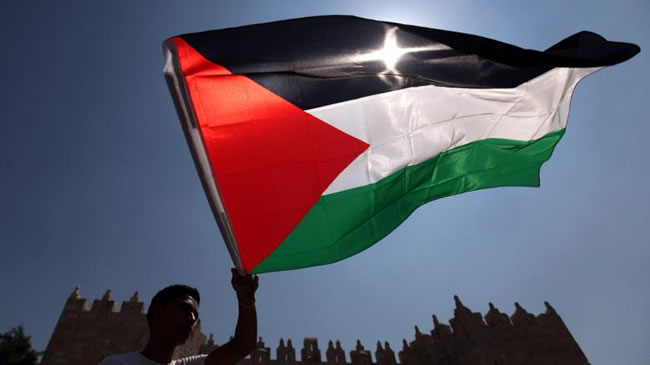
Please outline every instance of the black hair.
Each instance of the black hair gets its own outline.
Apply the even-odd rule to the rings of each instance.
[[[180,284],[171,285],[159,291],[152,299],[147,313],[147,318],[149,327],[151,330],[152,326],[153,317],[152,308],[156,305],[160,305],[164,306],[169,303],[169,301],[175,298],[186,296],[191,296],[199,305],[200,301],[200,295],[197,289],[189,286]]]

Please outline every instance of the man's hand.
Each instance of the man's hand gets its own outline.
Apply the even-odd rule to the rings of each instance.
[[[211,352],[205,360],[205,365],[234,365],[243,358],[252,352],[256,348],[257,332],[257,317],[255,305],[255,292],[258,287],[258,277],[255,275],[249,275],[241,276],[233,267],[231,284],[236,292],[239,303],[239,314],[234,337],[228,342]]]
[[[255,301],[254,295],[258,287],[258,276],[249,274],[244,276],[240,275],[235,268],[231,269],[232,274],[232,278],[231,283],[235,291],[236,291],[240,306],[250,306],[254,305]]]

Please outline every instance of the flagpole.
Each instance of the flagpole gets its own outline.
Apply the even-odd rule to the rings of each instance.
[[[177,76],[182,74],[178,61],[177,50],[174,42],[168,40],[163,43],[163,53],[165,58],[164,73],[166,81],[174,102],[176,110],[198,174],[208,201],[227,249],[234,265],[240,275],[247,275],[241,261],[241,257],[222,201],[221,196],[204,148],[203,139],[198,127],[190,100],[186,96],[187,87],[184,78]]]

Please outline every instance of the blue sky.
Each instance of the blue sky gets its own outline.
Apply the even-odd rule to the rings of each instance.
[[[113,1],[1,2],[0,25],[3,33],[0,148],[0,290],[3,294],[0,330],[23,323],[38,351],[45,348],[67,297],[76,284],[90,301],[112,288],[115,301],[127,300],[136,289],[147,303],[157,290],[171,283],[185,282],[201,289],[203,329],[222,343],[233,333],[237,304],[229,282],[229,258],[205,198],[162,75],[161,41],[176,34],[313,15],[347,14],[478,34],[529,48],[543,49],[580,30],[591,30],[611,39],[639,44],[643,52],[626,63],[598,72],[580,83],[574,95],[567,133],[541,172],[542,188],[499,188],[465,194],[426,204],[386,239],[361,254],[336,264],[304,270],[261,275],[258,297],[259,331],[273,349],[281,336],[301,343],[304,336],[318,337],[322,350],[329,339],[339,338],[347,352],[358,338],[374,352],[376,340],[387,340],[398,350],[402,338],[413,339],[413,325],[430,332],[432,313],[444,321],[452,316],[454,293],[472,310],[486,313],[489,301],[511,315],[515,300],[537,315],[547,299],[558,311],[592,364],[641,364],[646,362],[650,328],[646,310],[650,307],[650,249],[647,237],[649,217],[647,124],[648,46],[650,3],[643,1],[490,1],[352,1],[245,1]]]

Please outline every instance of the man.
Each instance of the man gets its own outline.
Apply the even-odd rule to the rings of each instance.
[[[101,361],[98,365],[157,365],[161,364],[178,365],[227,365],[234,364],[245,357],[255,349],[257,334],[257,321],[254,295],[258,285],[258,277],[249,275],[243,276],[239,275],[233,268],[231,284],[236,292],[239,303],[239,315],[234,337],[227,343],[217,348],[208,355],[200,355],[171,360],[176,347],[186,342],[198,320],[200,296],[196,289],[183,285],[175,285],[165,288],[156,294],[152,300],[147,314],[147,318],[149,323],[150,335],[148,342],[142,351],[110,356]]]

